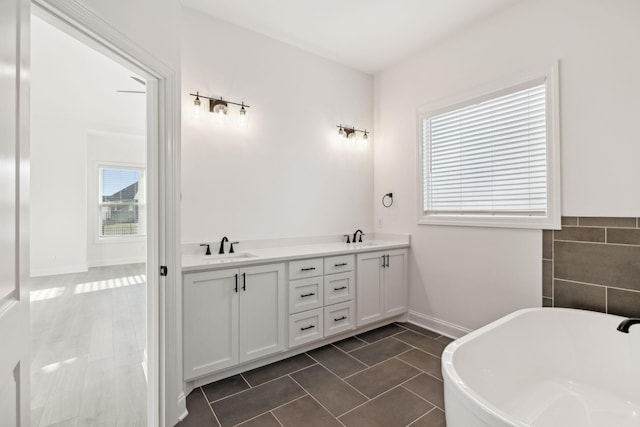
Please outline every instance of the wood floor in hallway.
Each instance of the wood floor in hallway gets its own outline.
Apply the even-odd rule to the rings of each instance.
[[[89,272],[32,278],[31,289],[32,375],[31,380],[32,426],[146,426],[146,383],[143,367],[143,362],[146,345],[146,277],[144,263],[119,266],[91,268]]]

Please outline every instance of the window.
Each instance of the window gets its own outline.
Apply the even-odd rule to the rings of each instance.
[[[555,72],[540,77],[525,79],[497,90],[484,91],[482,95],[469,96],[435,106],[422,108],[419,115],[421,131],[420,151],[421,155],[422,199],[419,223],[534,228],[558,228],[560,219],[558,174],[557,97]]]
[[[100,238],[116,238],[146,236],[145,217],[145,193],[144,170],[136,168],[110,167],[99,167],[99,228],[98,232]]]

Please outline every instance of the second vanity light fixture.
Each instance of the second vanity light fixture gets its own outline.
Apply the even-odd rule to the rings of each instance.
[[[357,132],[362,133],[361,140],[362,142],[367,143],[369,139],[370,132],[365,129],[365,130],[356,129],[355,127],[344,126],[340,124],[335,127],[339,128],[338,134],[341,139],[349,141],[357,140]]]
[[[229,104],[233,105],[240,106],[239,115],[239,119],[241,123],[246,123],[247,108],[251,107],[243,102],[239,103],[226,100],[223,100],[222,97],[218,98],[213,98],[201,95],[197,91],[196,94],[191,93],[188,95],[195,97],[194,102],[194,108],[195,114],[197,117],[202,109],[201,105],[202,103],[201,99],[208,100],[208,106],[207,110],[218,118],[222,119],[227,116],[228,112]]]

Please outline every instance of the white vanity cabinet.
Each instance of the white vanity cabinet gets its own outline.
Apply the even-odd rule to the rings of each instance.
[[[189,380],[233,366],[237,364],[282,351],[286,348],[286,285],[284,263],[241,268],[204,271],[184,274],[183,287],[183,324],[184,372],[185,380]]]
[[[404,313],[407,309],[407,262],[408,252],[405,248],[401,250],[381,251],[358,254],[357,260],[357,327],[390,317]]]
[[[353,255],[341,255],[330,257],[291,261],[289,265],[289,346],[293,347],[319,340],[326,337],[355,328],[355,282],[354,277],[355,259]]]

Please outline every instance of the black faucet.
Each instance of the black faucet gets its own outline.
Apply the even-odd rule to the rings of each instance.
[[[362,231],[362,230],[359,229],[354,233],[352,242],[355,243],[356,243],[356,241],[361,243],[362,241],[362,236],[365,235]],[[360,235],[359,240],[356,240],[358,233],[360,233]]]
[[[227,237],[225,236],[224,236],[221,241],[219,250],[219,254],[224,254],[224,243],[229,241]]]
[[[629,318],[624,320],[618,325],[617,330],[624,333],[628,333],[631,326],[635,324],[640,324],[640,318]]]
[[[199,245],[203,247],[206,246],[206,251],[205,255],[211,255],[210,246],[210,244],[201,244]]]

